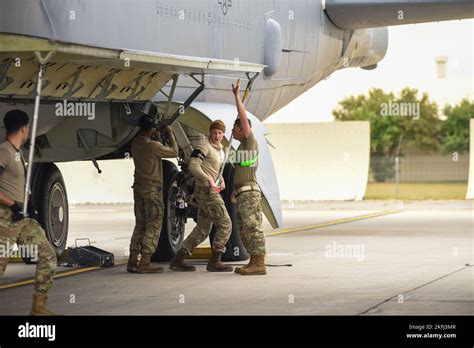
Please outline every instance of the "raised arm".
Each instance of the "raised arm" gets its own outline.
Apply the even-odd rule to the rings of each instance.
[[[178,148],[174,135],[170,126],[165,127],[165,132],[168,134],[170,142],[170,146],[169,147],[164,145],[159,142],[155,142],[155,151],[154,151],[157,156],[161,158],[174,158],[178,156]]]
[[[245,107],[242,100],[240,96],[240,86],[241,82],[239,78],[236,84],[232,84],[232,87],[238,112],[238,116],[244,133],[245,138],[249,137],[252,131],[248,119]]]

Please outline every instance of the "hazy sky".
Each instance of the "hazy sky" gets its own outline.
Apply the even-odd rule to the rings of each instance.
[[[416,88],[421,92],[427,92],[433,100],[442,106],[446,103],[456,103],[466,97],[474,99],[474,20],[445,22],[389,27],[389,46],[385,58],[379,63],[378,68],[372,71],[368,71],[358,68],[345,69],[336,72],[266,120],[270,123],[301,122],[329,122],[333,120],[332,111],[344,97],[356,94],[366,94],[371,87],[378,87],[388,91],[398,92],[406,86]],[[435,59],[438,55],[448,57],[446,79],[438,79],[436,74],[437,70]]]

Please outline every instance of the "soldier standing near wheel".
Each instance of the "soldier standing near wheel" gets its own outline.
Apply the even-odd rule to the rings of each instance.
[[[131,273],[163,273],[163,268],[151,264],[151,257],[157,248],[162,226],[164,212],[162,187],[163,179],[162,158],[173,158],[178,156],[178,147],[170,125],[163,130],[169,137],[170,146],[165,146],[161,142],[152,140],[156,132],[155,120],[149,116],[142,116],[139,121],[140,131],[139,135],[133,140],[131,149],[135,167],[133,188],[134,200],[134,208],[136,223],[130,245],[130,254],[126,270]],[[138,258],[141,253],[141,258],[139,263]]]
[[[265,238],[262,225],[261,191],[257,183],[256,174],[258,163],[258,143],[252,131],[251,122],[248,118],[244,105],[240,97],[240,79],[236,84],[232,86],[238,112],[238,118],[235,122],[233,128],[233,137],[241,143],[237,151],[237,156],[238,161],[235,165],[234,186],[234,190],[231,196],[231,201],[236,204],[237,212],[237,221],[241,239],[245,247],[251,256],[249,264],[235,269],[235,272],[242,275],[266,275],[265,257],[266,253],[265,242]]]
[[[219,192],[225,188],[224,180],[221,181],[221,185],[217,188],[216,183],[218,178],[220,167],[224,159],[224,153],[221,143],[225,130],[225,124],[220,120],[215,120],[210,126],[210,134],[203,144],[195,148],[192,154],[188,168],[195,178],[195,187],[194,196],[198,205],[198,210],[197,225],[183,243],[184,244],[170,264],[170,269],[177,271],[194,271],[196,267],[185,264],[184,259],[192,254],[193,250],[209,236],[212,226],[216,226],[216,231],[212,246],[212,255],[209,261],[206,269],[211,272],[233,272],[233,267],[225,265],[221,261],[221,257],[225,250],[225,246],[231,234],[232,226],[225,204]]]
[[[26,176],[26,168],[20,147],[27,141],[29,133],[29,116],[21,110],[11,110],[4,116],[4,123],[6,131],[6,141],[0,144],[0,245],[5,255],[0,255],[0,277],[5,273],[8,262],[9,249],[16,243],[20,246],[29,246],[29,250],[36,250],[36,255],[28,255],[33,261],[37,260],[33,300],[31,315],[56,315],[46,308],[49,290],[52,286],[57,264],[56,254],[46,237],[46,233],[36,219],[36,213],[30,199],[28,206],[28,216],[23,216],[24,195]]]

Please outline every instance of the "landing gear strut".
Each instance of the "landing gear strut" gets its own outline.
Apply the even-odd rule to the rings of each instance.
[[[57,256],[61,255],[65,248],[67,240],[68,228],[68,207],[67,196],[64,181],[58,168],[52,163],[41,163],[35,164],[33,160],[34,156],[40,101],[41,97],[42,83],[45,72],[45,65],[51,58],[53,52],[49,52],[44,59],[39,52],[34,52],[37,58],[39,63],[37,80],[33,122],[31,129],[29,155],[24,196],[24,205],[23,212],[24,216],[28,216],[27,212],[30,195],[34,206],[38,211],[38,221],[46,231],[46,236],[53,247]],[[25,259],[25,263],[31,263],[31,260]]]
[[[186,221],[188,217],[188,211],[186,201],[186,187],[183,170],[180,172],[174,163],[164,160],[163,162],[163,191],[164,217],[162,225],[162,229],[158,246],[152,258],[152,261],[159,262],[164,262],[171,261],[181,247],[182,242],[184,238]],[[161,124],[174,126],[173,127],[181,130],[177,132],[178,141],[185,150],[181,150],[179,163],[182,168],[186,161],[186,157],[189,158],[192,149],[183,132],[180,125],[175,122],[199,95],[205,88],[203,74],[200,80],[193,75],[189,75],[199,85],[181,106],[170,116],[171,107],[179,75],[174,75],[173,81],[169,95],[162,90],[160,92],[168,99],[165,106],[157,105],[157,108],[162,111],[164,116],[161,120]]]

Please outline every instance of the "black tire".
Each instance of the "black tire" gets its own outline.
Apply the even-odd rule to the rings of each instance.
[[[222,261],[243,261],[249,259],[250,255],[248,253],[241,240],[237,224],[237,214],[235,204],[230,201],[230,197],[233,190],[234,169],[230,164],[226,164],[224,169],[223,176],[227,188],[220,193],[224,201],[232,223],[232,233],[226,245],[226,252],[222,256]],[[215,227],[213,226],[210,236],[211,246],[215,235]]]
[[[64,251],[66,246],[68,233],[68,202],[65,184],[61,173],[57,166],[53,163],[35,163],[32,169],[32,189],[31,200],[35,208],[38,212],[38,221],[46,232],[46,236],[55,251],[57,257],[59,258]],[[25,263],[34,263],[29,259],[24,259]]]
[[[162,229],[157,249],[156,250],[152,257],[152,261],[157,262],[167,262],[172,260],[181,247],[184,237],[186,219],[185,215],[186,211],[176,206],[176,200],[170,199],[168,197],[174,197],[180,188],[178,185],[172,185],[177,183],[179,172],[178,168],[172,162],[164,160],[162,161],[163,169],[163,192],[164,214]]]

